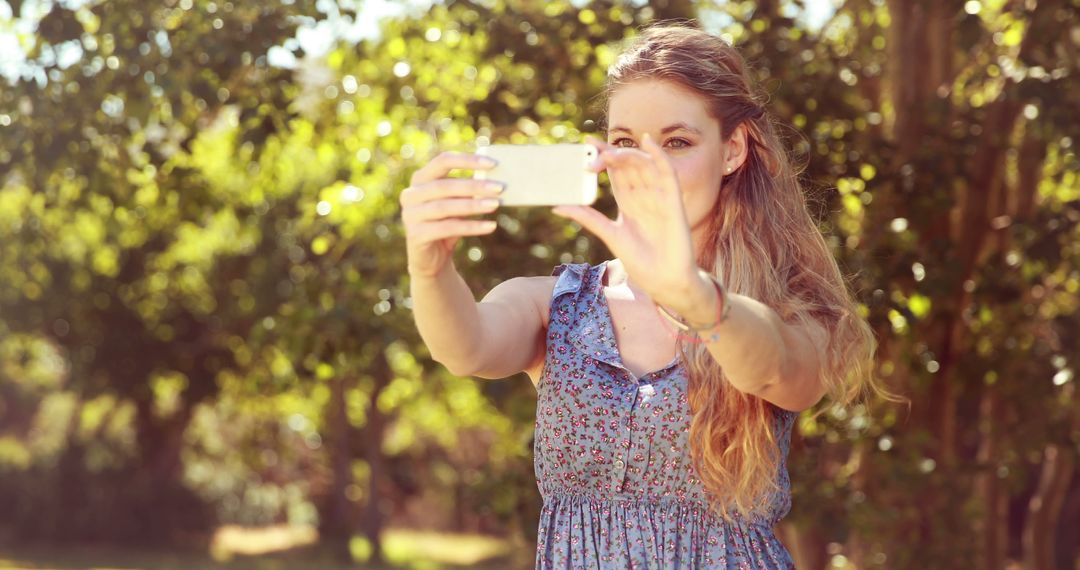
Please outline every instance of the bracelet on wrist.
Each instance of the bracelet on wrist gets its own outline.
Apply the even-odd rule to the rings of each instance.
[[[725,286],[718,281],[714,275],[703,270],[699,269],[698,272],[712,283],[718,292],[718,301],[720,305],[718,308],[718,315],[714,322],[704,326],[698,327],[692,327],[675,317],[660,305],[656,305],[658,310],[663,317],[670,321],[679,329],[685,332],[700,333],[712,330],[727,319],[730,308],[729,301]],[[711,343],[719,340],[719,335],[715,332],[709,336],[708,339]]]

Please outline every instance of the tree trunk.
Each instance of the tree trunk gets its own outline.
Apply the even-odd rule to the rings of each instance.
[[[873,480],[873,475],[869,472],[870,466],[862,460],[866,456],[865,449],[868,443],[865,439],[855,443],[851,452],[853,457],[848,461],[856,466],[849,481],[850,493],[862,493],[865,497],[866,484],[868,479]],[[845,552],[850,563],[856,568],[865,568],[868,548],[865,540],[857,527],[853,527],[847,541]]]
[[[976,460],[983,470],[976,478],[976,493],[984,510],[981,517],[976,521],[975,528],[979,541],[977,568],[981,570],[999,570],[1003,568],[1007,552],[1007,514],[1008,496],[998,475],[1000,434],[997,428],[996,418],[1000,416],[1000,399],[994,386],[986,386],[981,399],[979,426],[981,438]]]
[[[982,517],[976,521],[975,530],[980,539],[979,557],[977,567],[983,570],[998,570],[1004,567],[1008,553],[1008,511],[1009,495],[997,471],[1001,465],[1001,433],[998,427],[1001,418],[1008,416],[1009,402],[1002,402],[998,386],[983,386],[979,423],[980,441],[976,462],[985,470],[976,478],[975,493],[984,510]],[[1014,223],[1030,223],[1033,215],[1037,185],[1046,150],[1045,144],[1034,136],[1029,124],[1019,151],[1017,180],[1015,185],[999,184],[990,216],[997,218],[1007,215],[1008,219],[994,225],[996,239],[987,241],[987,250],[1001,252],[1007,251],[1013,246],[1008,226]],[[1016,303],[1023,304],[1030,295],[1025,293],[1025,300]]]
[[[367,444],[365,448],[365,458],[369,467],[369,476],[367,498],[363,516],[363,527],[364,535],[372,546],[372,556],[368,561],[375,564],[384,563],[380,539],[384,524],[384,517],[381,502],[380,481],[384,479],[386,469],[382,454],[382,447],[387,419],[377,406],[377,401],[382,392],[390,383],[392,371],[383,350],[379,350],[375,352],[372,370],[374,383],[367,412],[367,421],[363,429],[363,436]]]
[[[1028,123],[1018,157],[1018,180],[1010,201],[1010,211],[1014,220],[1023,223],[1029,223],[1033,221],[1036,202],[1038,184],[1045,159],[1047,150],[1046,143],[1038,138],[1032,131],[1032,126]]]
[[[123,499],[130,502],[127,506],[133,527],[124,540],[138,539],[165,544],[174,539],[179,533],[203,531],[210,522],[195,496],[182,481],[184,434],[192,417],[194,404],[182,397],[180,407],[168,418],[160,418],[155,414],[152,396],[135,398],[136,441],[139,449],[137,478],[125,483],[127,491]],[[170,516],[162,518],[160,512],[169,512]]]
[[[354,526],[350,514],[350,506],[346,491],[353,481],[351,465],[352,458],[350,452],[351,428],[347,413],[347,403],[346,394],[352,381],[347,377],[339,377],[332,380],[328,414],[330,442],[328,447],[332,470],[332,480],[330,489],[327,495],[320,527],[321,538],[330,544],[335,555],[340,560],[347,563],[353,563],[350,543]]]
[[[824,570],[828,564],[828,557],[826,547],[826,539],[819,526],[799,527],[792,523],[781,523],[779,535],[783,537],[783,541],[791,553],[795,567],[804,570]]]
[[[1055,531],[1061,510],[1075,467],[1074,459],[1069,450],[1056,444],[1050,444],[1045,447],[1041,475],[1036,490],[1029,502],[1027,516],[1022,537],[1024,569],[1029,570],[1054,570]]]
[[[892,68],[890,75],[894,76],[892,101],[896,112],[893,136],[898,146],[898,155],[902,160],[914,156],[923,143],[928,125],[938,123],[930,112],[937,101],[944,105],[947,100],[938,96],[938,89],[952,80],[952,13],[954,6],[948,3],[902,0],[889,0],[888,7],[891,19],[889,45]]]

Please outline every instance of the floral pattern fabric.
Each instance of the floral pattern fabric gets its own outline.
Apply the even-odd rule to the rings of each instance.
[[[538,530],[536,568],[540,570],[627,569],[794,569],[790,555],[774,534],[773,527],[790,510],[790,482],[785,463],[796,414],[770,405],[775,415],[781,461],[777,477],[778,489],[764,510],[725,521],[708,511],[705,491],[692,466],[688,444],[690,415],[685,368],[675,358],[662,368],[636,378],[622,363],[603,286],[607,262],[594,266],[585,263],[558,265],[552,273],[558,277],[552,296],[543,375],[539,381],[534,451],[535,472],[543,503]]]

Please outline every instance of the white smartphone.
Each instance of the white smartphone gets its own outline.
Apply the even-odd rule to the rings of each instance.
[[[533,206],[588,205],[594,203],[597,198],[597,173],[589,171],[586,167],[597,157],[597,148],[587,144],[515,145],[511,143],[479,146],[475,154],[492,157],[499,162],[493,169],[475,171],[474,178],[492,180],[504,183],[505,187],[499,198],[503,206]]]

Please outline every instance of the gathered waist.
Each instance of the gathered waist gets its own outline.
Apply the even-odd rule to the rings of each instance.
[[[762,527],[771,532],[775,522],[763,515],[753,514],[749,516],[735,513],[725,520],[711,510],[710,506],[703,501],[669,496],[658,496],[618,495],[601,497],[585,494],[563,493],[548,493],[543,496],[544,510],[553,512],[561,508],[574,507],[597,511],[634,509],[655,510],[678,513],[683,516],[700,519],[704,522],[719,525],[751,526]]]

